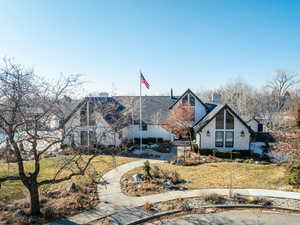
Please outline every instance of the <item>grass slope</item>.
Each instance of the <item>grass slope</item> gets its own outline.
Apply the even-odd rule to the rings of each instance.
[[[13,200],[21,199],[27,196],[27,191],[23,185],[20,181],[9,181],[4,183],[3,183],[0,189],[0,207],[5,205]],[[97,156],[92,162],[91,167],[95,168],[95,171],[103,175],[104,174],[113,168],[120,165],[136,160],[136,159],[132,158],[120,157],[115,157],[115,161],[112,156]],[[69,157],[63,157],[49,158],[41,160],[41,170],[39,180],[43,180],[48,178],[52,178],[58,169],[61,164]],[[8,175],[18,175],[17,164],[13,163],[8,164],[0,161],[0,177],[4,177]],[[26,161],[25,164],[26,173],[33,171],[34,167],[34,161]],[[66,172],[60,176],[67,175],[68,172]],[[80,177],[77,177],[72,180],[80,179]],[[40,187],[43,188],[44,186]]]
[[[192,189],[207,188],[227,188],[230,186],[230,182],[231,170],[233,173],[233,188],[247,188],[270,189],[279,189],[287,186],[284,178],[284,174],[285,168],[274,165],[260,165],[243,163],[225,162],[221,162],[219,163],[209,163],[196,166],[178,166],[167,164],[158,164],[157,166],[162,169],[167,170],[176,170],[180,174],[181,178],[191,180],[192,182],[188,184],[188,188]],[[135,173],[142,172],[142,167],[134,169],[128,172],[125,176],[130,176]]]

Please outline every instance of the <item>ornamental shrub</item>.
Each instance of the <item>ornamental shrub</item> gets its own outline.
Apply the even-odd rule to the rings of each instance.
[[[298,187],[300,186],[300,162],[298,161],[299,162],[294,162],[290,163],[287,167],[286,174],[286,178],[288,183],[293,186]]]

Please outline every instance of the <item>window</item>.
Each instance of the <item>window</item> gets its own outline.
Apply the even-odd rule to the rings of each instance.
[[[81,139],[81,145],[83,146],[87,146],[88,144],[88,131],[81,131],[80,135]],[[92,145],[96,143],[96,136],[94,131],[90,131],[89,134],[89,139],[90,145]]]
[[[226,129],[234,129],[234,117],[228,112],[226,112]]]
[[[224,132],[222,131],[216,131],[215,140],[216,138],[215,142],[217,143],[215,143],[216,147],[223,147],[224,139]]]
[[[80,125],[82,126],[86,126],[87,124],[87,118],[86,109],[87,108],[83,107],[80,112]]]
[[[94,126],[96,125],[95,120],[94,105],[93,103],[89,103],[89,124],[90,126]]]
[[[223,110],[219,112],[216,117],[216,129],[224,129],[224,110]]]
[[[216,125],[215,142],[215,146],[218,147],[226,147],[230,148],[234,147],[234,116],[227,111],[221,110],[216,116]],[[225,128],[224,126],[225,123]]]
[[[194,97],[190,95],[190,104],[191,106],[195,106],[195,98]]]
[[[147,131],[147,124],[146,123],[142,123],[142,131]]]
[[[185,95],[182,100],[182,104],[184,104],[188,103],[188,95]]]
[[[92,126],[96,125],[94,111],[94,104],[90,103],[89,102],[89,107],[87,110],[87,105],[82,106],[80,113],[80,125],[82,126],[86,126],[88,125],[87,121],[88,115],[87,116],[87,111],[89,111],[89,125]]]
[[[92,145],[96,144],[97,140],[96,142],[96,135],[95,131],[90,131],[89,133],[90,141],[91,146]]]
[[[87,144],[87,131],[81,131],[80,135],[81,137],[80,141],[81,139],[81,145],[86,146]]]
[[[225,134],[225,147],[233,147],[234,145],[234,132],[232,131],[226,131]]]
[[[263,132],[263,124],[259,123],[258,126],[258,132]]]

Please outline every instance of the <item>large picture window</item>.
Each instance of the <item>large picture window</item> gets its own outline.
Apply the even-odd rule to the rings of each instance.
[[[216,143],[215,142],[216,147],[223,147],[224,141],[224,132],[222,131],[216,131],[215,139]]]
[[[234,129],[234,118],[230,113],[226,112],[226,129]]]
[[[216,129],[224,129],[224,110],[223,110],[219,112],[216,117]]]
[[[96,143],[96,136],[94,131],[89,131],[91,132],[85,131],[81,131],[80,134],[81,145],[83,146],[87,146],[88,144],[92,145]],[[88,143],[88,132],[89,134],[89,142],[91,143]]]
[[[86,146],[87,144],[87,134],[88,136],[87,131],[81,131],[80,135],[81,137],[80,141],[81,139],[81,144],[82,146]]]
[[[219,112],[216,117],[216,125],[215,142],[215,146],[218,147],[223,147],[230,148],[234,147],[234,116],[230,113],[227,111],[223,110]]]
[[[225,134],[225,147],[233,147],[234,145],[234,132],[232,131],[226,131]]]

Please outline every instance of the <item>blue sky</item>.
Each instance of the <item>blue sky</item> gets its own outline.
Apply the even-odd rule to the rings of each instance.
[[[139,94],[139,68],[143,71],[152,88],[144,91],[145,95],[167,93],[172,87],[177,95],[189,88],[195,91],[218,87],[239,76],[256,87],[260,87],[273,76],[276,69],[284,69],[300,73],[300,1],[258,0],[238,1],[164,0],[122,0],[118,1],[42,0],[0,0],[0,55],[14,57],[16,62],[35,68],[36,72],[49,78],[57,78],[60,74],[79,73],[84,75],[86,92],[99,91],[113,91],[118,95]]]

